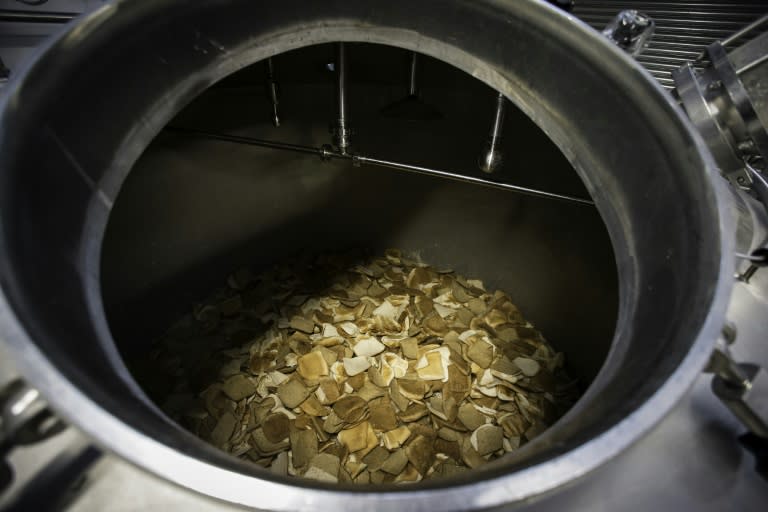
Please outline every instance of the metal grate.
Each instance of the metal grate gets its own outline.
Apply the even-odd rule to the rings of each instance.
[[[731,2],[723,1],[719,2],[643,1],[605,0],[599,1],[577,0],[572,13],[597,30],[602,30],[619,11],[626,9],[635,9],[651,16],[656,22],[655,31],[648,46],[637,59],[664,86],[671,89],[674,85],[671,75],[671,71],[696,58],[708,44],[724,38],[768,12],[768,2],[764,0],[746,0]]]

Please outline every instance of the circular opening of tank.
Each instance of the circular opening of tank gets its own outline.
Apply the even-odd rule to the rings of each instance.
[[[719,331],[731,280],[726,249],[728,228],[711,162],[670,97],[638,65],[576,20],[538,2],[338,2],[333,4],[288,0],[267,4],[247,0],[189,4],[178,0],[110,3],[51,42],[0,99],[0,238],[5,251],[0,269],[4,306],[0,321],[5,343],[25,376],[59,412],[98,442],[131,462],[180,485],[227,501],[267,509],[337,506],[397,509],[480,509],[541,495],[599,466],[647,431],[676,403],[702,368]],[[559,269],[584,256],[580,239],[557,255],[545,281],[517,289],[503,281],[524,270],[510,269],[510,260],[533,266],[545,253],[509,247],[508,254],[498,248],[468,256],[486,234],[506,250],[510,241],[492,230],[506,214],[521,226],[543,225],[545,238],[580,228],[587,209],[557,221],[527,217],[525,212],[488,210],[480,229],[457,229],[466,239],[451,249],[421,255],[428,262],[515,294],[516,305],[568,359],[570,371],[585,384],[604,360],[583,397],[557,424],[509,456],[461,476],[403,486],[350,486],[276,476],[214,449],[169,420],[130,376],[115,342],[129,361],[129,346],[144,347],[153,333],[125,334],[115,308],[120,298],[129,309],[132,291],[173,290],[174,280],[159,280],[188,270],[189,303],[207,296],[229,272],[213,261],[226,242],[289,221],[307,238],[309,225],[329,229],[306,214],[309,199],[314,210],[332,219],[333,209],[322,203],[336,192],[328,184],[347,176],[359,188],[361,175],[378,187],[388,177],[425,191],[388,213],[404,215],[403,226],[373,225],[390,235],[386,244],[408,252],[423,248],[415,223],[443,201],[447,222],[433,239],[448,240],[447,225],[480,206],[444,191],[466,187],[363,165],[317,164],[317,172],[300,184],[323,193],[295,201],[281,190],[269,197],[279,213],[257,225],[252,215],[234,215],[230,190],[269,177],[268,156],[198,141],[210,161],[216,151],[243,152],[250,167],[207,177],[224,213],[211,215],[209,223],[229,216],[237,220],[217,235],[215,248],[200,251],[212,229],[192,210],[196,222],[180,222],[174,240],[193,241],[196,228],[205,236],[192,253],[200,272],[161,260],[154,275],[141,257],[127,274],[148,286],[126,285],[108,274],[110,243],[102,244],[109,217],[112,233],[130,188],[141,189],[142,166],[162,157],[162,147],[175,142],[160,131],[195,97],[231,73],[292,50],[343,40],[349,43],[381,43],[420,53],[458,68],[490,87],[468,165],[442,162],[434,148],[409,151],[414,159],[430,154],[422,166],[462,171],[477,168],[477,144],[483,145],[495,91],[500,91],[548,135],[587,187],[609,237],[615,261],[602,252],[617,279],[616,325],[607,355],[569,348],[561,325],[537,315],[569,315],[569,308],[582,308],[590,289],[577,290],[561,313],[538,302],[532,291],[549,282],[561,286],[578,276],[562,276]],[[497,176],[543,190],[547,176],[574,177],[538,164],[541,158],[560,158],[557,151],[535,156],[538,159],[523,171],[513,159],[532,155],[514,146]],[[399,132],[369,141],[364,118],[354,124],[353,143],[374,157],[407,158],[408,141],[384,154],[384,142],[398,139]],[[146,320],[132,322],[162,331],[161,312],[168,322],[188,310],[179,292],[158,309],[149,297],[145,309],[132,311]],[[162,232],[159,218],[132,225],[132,231]],[[270,263],[284,258],[255,249],[246,256]],[[422,88],[422,101],[437,107],[438,91]],[[504,134],[514,133],[516,109],[509,108]],[[506,208],[533,200],[504,193]],[[576,193],[565,181],[550,185],[552,191]],[[356,213],[343,221],[365,225],[371,218]],[[307,98],[283,102],[287,127],[291,108]],[[169,165],[160,175],[173,178],[183,165]],[[489,197],[502,192],[475,187],[471,193]],[[573,328],[608,319],[581,317]],[[192,209],[213,210],[210,195]],[[193,180],[169,180],[191,192]],[[190,166],[194,179],[202,179],[200,166]],[[286,142],[309,145],[312,139]]]
[[[449,431],[438,450],[452,468],[467,469],[467,443],[478,426],[455,415],[467,405],[484,410],[489,425],[497,429],[511,421],[504,447],[511,452],[555,421],[591,383],[607,357],[616,319],[618,290],[614,256],[604,224],[594,207],[367,165],[355,166],[348,160],[325,161],[318,155],[211,138],[207,134],[230,135],[256,141],[275,141],[315,148],[334,143],[331,128],[338,117],[338,43],[301,48],[255,63],[209,88],[173,119],[143,153],[123,185],[111,213],[103,245],[101,273],[105,306],[114,340],[135,377],[154,402],[191,431],[248,461],[269,465],[276,451],[289,451],[288,433],[266,448],[256,446],[263,418],[252,419],[264,400],[275,406],[276,382],[255,389],[271,369],[307,385],[313,403],[319,381],[299,378],[294,359],[313,345],[324,343],[336,350],[335,356],[324,347],[328,364],[356,356],[352,349],[359,339],[410,337],[424,348],[461,335],[454,352],[471,366],[470,334],[477,332],[493,345],[493,371],[489,361],[469,372],[467,390],[454,396],[447,392],[448,375],[431,383],[426,396],[405,401],[393,418],[372,423],[381,447],[385,431],[410,426],[434,443],[441,425]],[[345,113],[355,154],[484,177],[476,164],[494,122],[497,92],[468,74],[436,59],[389,46],[345,43]],[[576,172],[552,142],[522,111],[507,103],[497,149],[505,160],[492,179],[574,197],[589,197]],[[401,293],[358,291],[350,297],[376,308],[391,295],[407,296],[409,321],[392,330],[366,324],[370,311],[348,318],[325,307],[307,311],[308,299],[334,296],[331,288],[349,289],[349,273],[317,276],[318,269],[296,270],[330,256],[339,256],[349,270],[383,256],[388,248],[397,248],[411,264],[396,265]],[[326,399],[321,410],[303,404],[286,410],[292,425],[316,416],[321,453],[338,451],[337,429],[321,432],[336,400]],[[445,279],[480,279],[486,291],[475,293],[475,312],[446,292]],[[517,369],[513,385],[495,368],[527,355],[543,368],[534,383]],[[362,396],[391,407],[390,388],[383,386],[354,390],[339,377],[340,398]],[[349,319],[365,326],[343,342],[321,339],[322,325],[337,327]],[[265,358],[266,345],[277,333],[286,348],[276,366],[255,369],[250,360]],[[433,284],[407,287],[409,271],[416,262],[453,274],[433,274]],[[523,316],[495,321],[488,316],[503,309],[493,292],[506,292]],[[225,382],[249,380],[238,402],[214,397]],[[438,303],[445,325],[443,330],[420,329],[430,318],[421,300]],[[204,308],[223,309],[234,301],[239,304],[214,326],[206,325]],[[317,333],[299,333],[289,322],[295,314],[315,321]],[[366,288],[393,285],[388,276],[361,274]],[[349,455],[363,463],[382,455],[369,446]],[[456,396],[453,412],[436,411],[429,404]],[[297,277],[303,284],[264,289],[278,274],[283,281]],[[433,411],[415,420],[403,407],[412,404]],[[225,411],[237,416],[237,425],[215,428]],[[344,424],[344,430],[371,423],[369,413]],[[504,465],[502,445],[484,457]],[[549,367],[560,350],[565,354],[566,369]],[[391,342],[384,353],[404,357],[399,342]],[[365,375],[373,377],[383,356],[377,353]],[[399,475],[370,471],[373,477],[393,482]],[[538,336],[529,330],[538,329],[549,343],[537,352]],[[257,276],[232,286],[233,273]],[[429,475],[440,474],[441,458],[430,462]],[[415,357],[404,380],[418,378]],[[556,377],[559,381],[540,388],[540,381]],[[335,373],[323,370],[325,380]]]

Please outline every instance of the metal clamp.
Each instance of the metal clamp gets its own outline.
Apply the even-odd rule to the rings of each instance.
[[[735,416],[745,425],[749,432],[739,438],[742,444],[756,456],[756,469],[763,477],[768,478],[768,409],[768,371],[758,365],[750,363],[737,363],[733,359],[727,346],[735,340],[736,328],[729,324],[723,329],[723,336],[711,356],[705,372],[714,374],[711,385],[712,391]]]
[[[30,387],[22,381],[17,379],[4,386],[0,391],[0,491],[8,487],[13,480],[13,473],[4,458],[17,446],[28,445],[42,441],[64,430],[65,424],[54,416],[47,403],[40,395],[36,389]]]
[[[752,175],[744,168],[744,161],[768,158],[768,133],[758,113],[754,101],[761,93],[752,86],[748,87],[742,80],[743,75],[768,59],[768,32],[754,36],[758,29],[768,23],[768,16],[764,16],[728,38],[710,44],[698,58],[699,64],[707,56],[710,64],[698,72],[691,62],[672,72],[679,98],[689,117],[701,134],[721,170],[735,185],[746,188],[751,184]],[[748,36],[755,37],[731,51],[726,50],[727,46]]]

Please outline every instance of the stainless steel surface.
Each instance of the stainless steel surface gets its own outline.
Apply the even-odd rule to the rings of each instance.
[[[495,104],[494,115],[488,139],[478,159],[478,165],[481,171],[488,173],[493,173],[499,169],[503,162],[503,155],[500,149],[505,105],[506,99],[502,93],[498,93],[496,97]]]
[[[710,77],[711,72],[707,73],[708,79],[700,79],[692,65],[687,63],[672,74],[677,85],[677,92],[688,115],[701,134],[722,170],[730,175],[735,176],[734,181],[740,178],[745,185],[749,183],[744,175],[744,165],[725,122],[727,118],[718,115],[721,111],[715,103],[721,100],[722,96],[720,87],[710,87],[709,84],[716,84],[716,79]]]
[[[597,30],[602,30],[615,14],[622,9],[635,9],[652,17],[656,24],[655,31],[646,50],[638,57],[638,61],[663,85],[669,89],[675,88],[671,73],[687,62],[696,60],[713,41],[725,39],[767,13],[767,9],[764,0],[716,1],[710,0],[706,1],[628,0],[581,0],[576,2],[572,13]]]
[[[763,123],[768,116],[764,101],[766,96],[765,85],[762,80],[750,80],[750,92],[737,71],[738,67],[754,73],[764,73],[764,56],[760,51],[768,52],[768,33],[757,36],[730,53],[726,53],[725,45],[715,41],[707,47],[708,64],[697,73],[689,62],[673,73],[680,99],[689,116],[701,133],[723,172],[738,185],[745,186],[750,184],[753,176],[745,168],[745,161],[764,161],[768,156],[768,131]],[[760,26],[765,22],[761,19],[755,26]],[[730,56],[736,54],[736,63]]]
[[[25,294],[39,293],[19,263],[22,251],[9,249],[5,264],[19,273],[6,273],[1,321],[8,346],[25,372],[47,393],[56,392],[59,409],[88,416],[88,422],[80,422],[90,435],[129,460],[203,493],[267,508],[374,507],[392,510],[487,507],[541,495],[569,482],[572,486],[540,501],[566,496],[576,488],[583,499],[591,494],[573,480],[606,463],[648,432],[683,397],[705,363],[721,328],[732,287],[734,217],[724,184],[717,181],[710,157],[674,104],[631,61],[576,23],[535,2],[495,5],[465,6],[434,20],[434,5],[411,5],[407,20],[396,19],[397,5],[316,7],[286,4],[263,6],[266,16],[233,16],[225,34],[216,30],[222,20],[198,16],[199,11],[184,11],[199,22],[197,35],[206,34],[213,48],[243,48],[232,44],[247,29],[235,22],[247,18],[248,55],[225,55],[229,68],[219,66],[225,57],[217,52],[196,52],[189,65],[198,72],[191,76],[178,59],[174,71],[187,77],[171,86],[168,75],[145,73],[148,82],[125,97],[125,109],[142,124],[126,123],[125,113],[94,110],[93,116],[108,115],[113,132],[81,131],[79,124],[62,133],[59,117],[51,115],[44,137],[69,158],[56,159],[56,176],[69,176],[94,195],[97,214],[89,217],[87,246],[80,245],[83,227],[78,216],[32,225],[24,240],[63,240],[75,223],[80,235],[65,242],[78,248],[74,266],[58,251],[45,252],[50,267],[36,264],[36,253],[27,253],[26,264],[35,269],[35,280],[45,281],[46,272],[56,272],[55,283],[77,274],[77,300],[63,301],[65,287],[55,287],[49,301],[27,302]],[[192,95],[230,70],[295,47],[341,39],[399,45],[438,57],[476,76],[511,99],[553,138],[586,182],[613,239],[621,283],[619,325],[608,360],[580,405],[528,452],[540,458],[476,473],[470,481],[446,482],[446,487],[352,492],[344,488],[279,481],[250,470],[191,442],[153,413],[113,352],[91,352],[114,379],[99,380],[101,387],[88,386],[99,368],[78,366],[79,374],[69,373],[61,346],[63,329],[75,334],[71,322],[84,317],[70,314],[58,317],[56,335],[50,338],[45,313],[52,303],[77,308],[84,302],[89,315],[88,328],[74,337],[82,347],[110,348],[112,340],[106,327],[97,290],[98,270],[83,264],[99,258],[98,239],[123,177],[149,141]],[[16,244],[13,205],[43,203],[50,190],[28,189],[22,179],[13,197],[3,196],[3,234]],[[12,107],[20,103],[6,100],[2,127],[15,126],[14,138],[28,132],[32,117],[19,117]],[[548,65],[515,67],[500,50],[508,46],[545,54],[530,61]],[[274,37],[276,27],[298,30],[301,39],[292,39],[290,29],[253,50],[260,33],[252,22],[270,19],[269,34]],[[32,342],[25,325],[17,321],[21,303],[39,308]],[[591,95],[558,86],[553,73],[561,74],[579,76]],[[18,142],[2,140],[4,169],[16,169]],[[296,6],[306,9],[301,26],[279,24],[282,8],[296,16]],[[463,31],[469,26],[482,26],[500,37],[488,42]],[[460,250],[483,254],[451,231],[446,237]],[[577,228],[576,211],[561,212],[559,227]],[[552,48],[570,48],[555,71],[551,65]],[[17,167],[48,175],[50,161]],[[507,198],[481,205],[498,218],[497,206],[512,203]],[[27,82],[40,75],[48,57],[43,57],[31,70]],[[604,111],[597,124],[587,115],[598,102]],[[135,44],[152,45],[153,32],[147,30]],[[155,103],[165,90],[178,104]],[[112,47],[93,44],[94,59]],[[59,94],[76,96],[64,78]],[[142,7],[160,15],[167,4]],[[431,253],[451,256],[437,243]],[[630,139],[636,152],[620,150]],[[107,126],[96,119],[88,119],[88,126]],[[590,302],[569,297],[574,307]],[[110,33],[84,31],[70,37]],[[617,131],[599,138],[606,126]],[[72,141],[87,140],[87,151]],[[76,102],[58,102],[64,111]],[[461,208],[444,211],[460,217]],[[120,89],[119,70],[112,86]],[[69,197],[56,190],[59,201]],[[522,211],[546,213],[544,208]],[[116,33],[128,27],[118,24]]]
[[[768,128],[762,123],[747,91],[723,46],[718,43],[713,43],[707,49],[712,68],[730,102],[728,106],[722,105],[721,107],[725,112],[720,115],[729,117],[727,125],[737,149],[741,154],[742,158],[748,159],[752,157],[768,158]],[[729,112],[727,108],[732,108],[735,112]]]
[[[24,61],[31,58],[34,53],[34,49],[46,38],[60,30],[64,24],[68,22],[81,13],[90,11],[102,5],[105,0],[52,0],[36,5],[24,3],[17,0],[0,0],[0,11],[12,14],[8,16],[0,16],[0,56],[9,70],[11,76],[21,71]],[[41,13],[52,13],[57,23],[40,23],[39,18]],[[30,12],[35,16],[33,20],[28,16],[21,16],[20,11]],[[5,82],[0,78],[0,90]]]

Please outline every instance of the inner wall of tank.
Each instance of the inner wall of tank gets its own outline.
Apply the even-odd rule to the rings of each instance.
[[[322,162],[315,156],[194,138],[162,131],[136,164],[125,183],[111,214],[102,250],[102,289],[106,313],[120,352],[129,363],[147,355],[154,339],[196,303],[225,283],[228,274],[243,265],[267,266],[298,253],[320,253],[362,248],[378,254],[393,246],[436,266],[452,268],[466,277],[482,279],[489,290],[503,289],[556,349],[565,352],[569,372],[586,387],[603,365],[614,331],[618,300],[616,267],[608,235],[595,208],[373,167],[355,167],[347,162]],[[420,56],[418,82],[422,102],[439,111],[443,119],[409,121],[381,116],[381,109],[407,95],[409,52],[389,47],[357,44],[348,46],[348,106],[355,150],[365,155],[481,176],[476,161],[491,124],[495,92],[470,76],[442,62]],[[327,64],[333,60],[332,46],[321,45],[279,55],[273,61],[279,88],[281,126],[274,128],[264,80],[265,63],[256,63],[207,90],[172,121],[171,125],[314,146],[330,143],[329,125],[334,116],[334,82]],[[504,165],[492,179],[587,198],[585,188],[564,156],[538,127],[509,103],[503,133]]]

